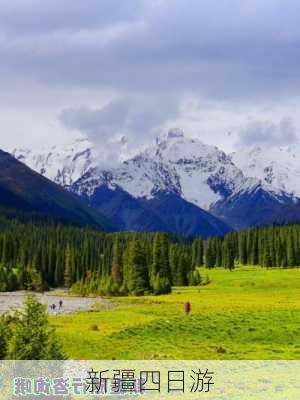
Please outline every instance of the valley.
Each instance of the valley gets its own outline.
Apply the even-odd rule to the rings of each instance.
[[[51,322],[62,341],[65,352],[72,358],[79,359],[217,359],[225,360],[245,359],[285,359],[292,360],[299,359],[300,351],[300,269],[266,269],[259,267],[244,266],[230,272],[221,268],[210,270],[201,268],[200,272],[204,277],[208,274],[211,281],[208,285],[197,287],[175,287],[171,294],[162,296],[128,297],[109,298],[117,305],[113,308],[51,317]],[[191,315],[185,316],[183,306],[186,301],[191,302]]]

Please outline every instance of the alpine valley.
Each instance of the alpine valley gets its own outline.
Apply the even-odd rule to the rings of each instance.
[[[180,129],[173,129],[164,137],[157,139],[156,143],[116,167],[104,168],[94,146],[86,139],[79,139],[67,146],[61,147],[57,146],[37,152],[30,149],[16,149],[12,151],[14,157],[42,175],[74,194],[78,195],[87,203],[110,220],[118,230],[145,231],[164,231],[187,236],[200,235],[204,237],[223,235],[233,228],[238,230],[253,226],[275,223],[284,223],[300,221],[300,173],[299,150],[296,145],[268,150],[258,147],[246,149],[236,153],[228,154],[216,147],[202,143],[200,140],[186,137]]]

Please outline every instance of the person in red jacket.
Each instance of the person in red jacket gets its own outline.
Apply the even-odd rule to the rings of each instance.
[[[189,302],[186,302],[184,306],[184,310],[186,315],[190,315],[189,314],[191,310],[191,306]]]

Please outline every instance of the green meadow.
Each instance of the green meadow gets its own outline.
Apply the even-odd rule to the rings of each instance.
[[[199,287],[175,287],[170,295],[156,296],[111,298],[112,305],[108,308],[100,303],[95,304],[94,311],[51,317],[51,321],[62,341],[64,349],[69,358],[78,359],[250,359],[300,359],[300,269],[269,269],[246,267],[231,271],[221,269],[200,270],[202,277],[209,275],[210,283]],[[184,304],[187,300],[191,303],[191,313],[188,317],[184,313]]]

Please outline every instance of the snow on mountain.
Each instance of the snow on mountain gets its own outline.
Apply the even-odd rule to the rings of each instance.
[[[183,132],[173,130],[168,133],[167,137],[163,138],[154,146],[146,150],[140,157],[141,159],[152,160],[158,165],[164,165],[169,172],[168,176],[176,190],[184,199],[207,210],[213,202],[214,203],[224,196],[229,195],[246,184],[246,180],[241,171],[235,166],[227,155],[216,147],[203,144],[201,141],[185,137]],[[151,192],[146,194],[147,198],[155,192],[155,186]],[[135,158],[130,162],[136,164]],[[166,186],[170,187],[168,180]]]
[[[76,192],[89,196],[93,194],[94,189],[100,185],[105,184],[111,188],[119,186],[136,198],[143,198],[150,199],[160,192],[175,193],[190,202],[202,208],[206,209],[219,200],[241,190],[249,188],[255,180],[245,178],[241,170],[235,166],[230,157],[216,147],[207,145],[198,140],[185,137],[181,130],[170,130],[166,137],[158,139],[155,145],[150,147],[131,159],[125,162],[119,167],[108,170],[102,170],[98,168],[91,169],[76,182],[73,188]]]
[[[70,144],[63,146],[54,146],[50,148],[45,148],[38,152],[28,149],[15,149],[12,153],[14,157],[28,165],[29,167],[53,181],[65,187],[69,187],[80,178],[89,170],[97,165],[97,159],[96,152],[92,144],[86,139],[79,139]]]
[[[153,199],[159,192],[172,193],[178,195],[187,201],[207,210],[225,200],[236,199],[244,194],[248,195],[262,189],[279,202],[285,199],[285,194],[289,195],[300,196],[300,166],[297,161],[298,146],[274,149],[267,151],[257,147],[250,150],[243,150],[231,155],[226,154],[215,146],[207,145],[196,139],[186,137],[180,129],[171,129],[166,136],[157,139],[156,143],[134,157],[124,162],[120,166],[104,169],[100,166],[102,162],[92,144],[86,139],[80,139],[67,146],[54,146],[50,149],[45,149],[38,154],[30,150],[14,150],[13,155],[33,169],[59,184],[77,193],[91,197],[97,188],[102,185],[106,185],[109,189],[121,188],[136,198]]]
[[[295,197],[300,197],[300,145],[294,145],[270,148],[265,148],[257,146],[249,149],[244,149],[232,154],[231,158],[234,164],[242,170],[245,176],[255,178],[260,180],[269,187],[276,193],[284,192]]]

